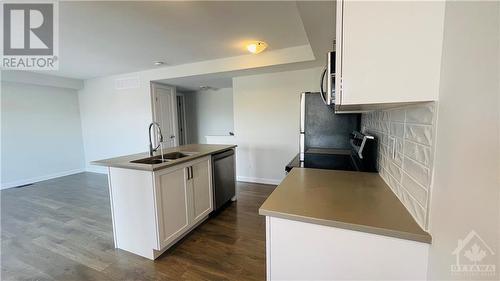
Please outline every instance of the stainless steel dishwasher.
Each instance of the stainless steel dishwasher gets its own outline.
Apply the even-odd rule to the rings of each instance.
[[[213,171],[212,170],[213,176],[214,204],[215,210],[219,209],[226,203],[231,200],[235,200],[236,191],[235,188],[236,183],[235,180],[235,162],[234,149],[230,149],[220,153],[212,155]]]

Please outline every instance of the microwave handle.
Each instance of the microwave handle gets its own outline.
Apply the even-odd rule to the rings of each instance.
[[[326,94],[323,87],[324,83],[324,81],[327,71],[327,67],[325,67],[323,71],[321,76],[320,87],[320,95],[322,99],[326,105],[328,104]]]

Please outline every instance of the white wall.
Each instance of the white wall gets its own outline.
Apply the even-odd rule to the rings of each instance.
[[[148,151],[148,126],[152,121],[150,86],[149,80],[145,79],[140,80],[139,87],[125,90],[116,90],[115,85],[115,77],[105,77],[85,81],[83,89],[78,94],[80,105],[83,141],[85,154],[86,170],[103,173],[107,172],[106,168],[88,164],[91,161]]]
[[[430,230],[433,240],[430,251],[429,276],[430,280],[459,279],[487,279],[498,280],[500,276],[500,229],[499,218],[500,204],[499,200],[500,190],[499,173],[500,169],[499,130],[499,34],[499,2],[465,2],[451,1],[446,3],[446,7],[440,93],[439,97],[434,180],[431,196],[430,223]],[[492,256],[483,244],[479,246],[487,255],[479,264],[496,264],[496,275],[488,276],[466,273],[451,273],[450,266],[456,262],[452,252],[456,247],[459,239],[463,239],[473,229],[495,252],[497,256]],[[462,255],[461,259],[463,263],[472,263]],[[468,245],[464,250],[469,250],[472,245]]]
[[[40,73],[26,71],[6,70],[1,72],[1,81],[6,82],[29,84],[42,86],[46,86],[78,90],[83,88],[83,81],[78,79],[69,78],[56,76],[52,75],[48,75]]]
[[[251,181],[274,184],[279,183],[285,176],[284,167],[298,152],[298,145],[300,110],[299,105],[300,93],[306,91],[318,91],[320,78],[321,68],[313,68],[311,69],[247,76],[233,78],[234,124],[237,143],[237,172],[238,180]]]
[[[2,81],[1,125],[1,182],[2,188],[17,186],[83,171],[84,163],[78,97],[75,89],[35,85]]]
[[[188,139],[191,143],[206,143],[206,136],[213,135],[229,135],[229,132],[234,131],[233,104],[233,92],[232,88],[223,88],[216,90],[208,90],[189,93],[184,94],[187,98],[186,106],[189,108],[186,112]]]
[[[314,61],[314,55],[309,45],[304,45],[264,52],[258,56],[247,54],[240,56],[224,58],[187,64],[162,67],[136,72],[91,79],[84,81],[84,87],[79,93],[80,108],[82,121],[82,130],[85,154],[86,170],[105,173],[105,168],[88,164],[91,161],[146,151],[148,147],[147,127],[152,120],[150,93],[150,81],[155,81],[181,77],[193,76],[214,73],[234,71],[286,64]],[[115,90],[115,80],[129,77],[139,78],[139,86],[125,90]]]

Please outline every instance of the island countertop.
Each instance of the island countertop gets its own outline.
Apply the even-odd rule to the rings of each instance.
[[[431,243],[431,236],[420,227],[396,196],[377,173],[370,173],[302,168],[294,168],[267,199],[259,210],[259,214],[269,216],[359,231],[428,243]]]
[[[209,155],[215,154],[236,147],[236,145],[227,145],[205,144],[191,144],[162,149],[164,154],[174,152],[185,152],[193,155],[158,164],[151,164],[131,163],[131,161],[137,160],[150,157],[149,153],[147,152],[100,160],[91,162],[92,165],[123,168],[129,169],[150,171],[154,171],[162,169]],[[159,149],[154,155],[160,155],[161,153]]]

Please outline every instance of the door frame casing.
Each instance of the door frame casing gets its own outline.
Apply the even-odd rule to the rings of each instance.
[[[152,81],[150,83],[150,95],[152,118],[152,122],[158,122],[158,119],[156,117],[157,113],[156,110],[156,106],[155,102],[157,94],[156,93],[156,89],[172,90],[174,94],[172,98],[173,109],[172,116],[174,120],[173,125],[173,130],[175,133],[174,143],[174,147],[179,145],[177,136],[178,132],[178,128],[177,123],[178,125],[177,114],[177,99],[176,101],[177,93],[176,88],[177,87]],[[169,136],[164,135],[164,138],[169,138]],[[156,139],[157,139],[156,134],[156,130],[154,133]]]

